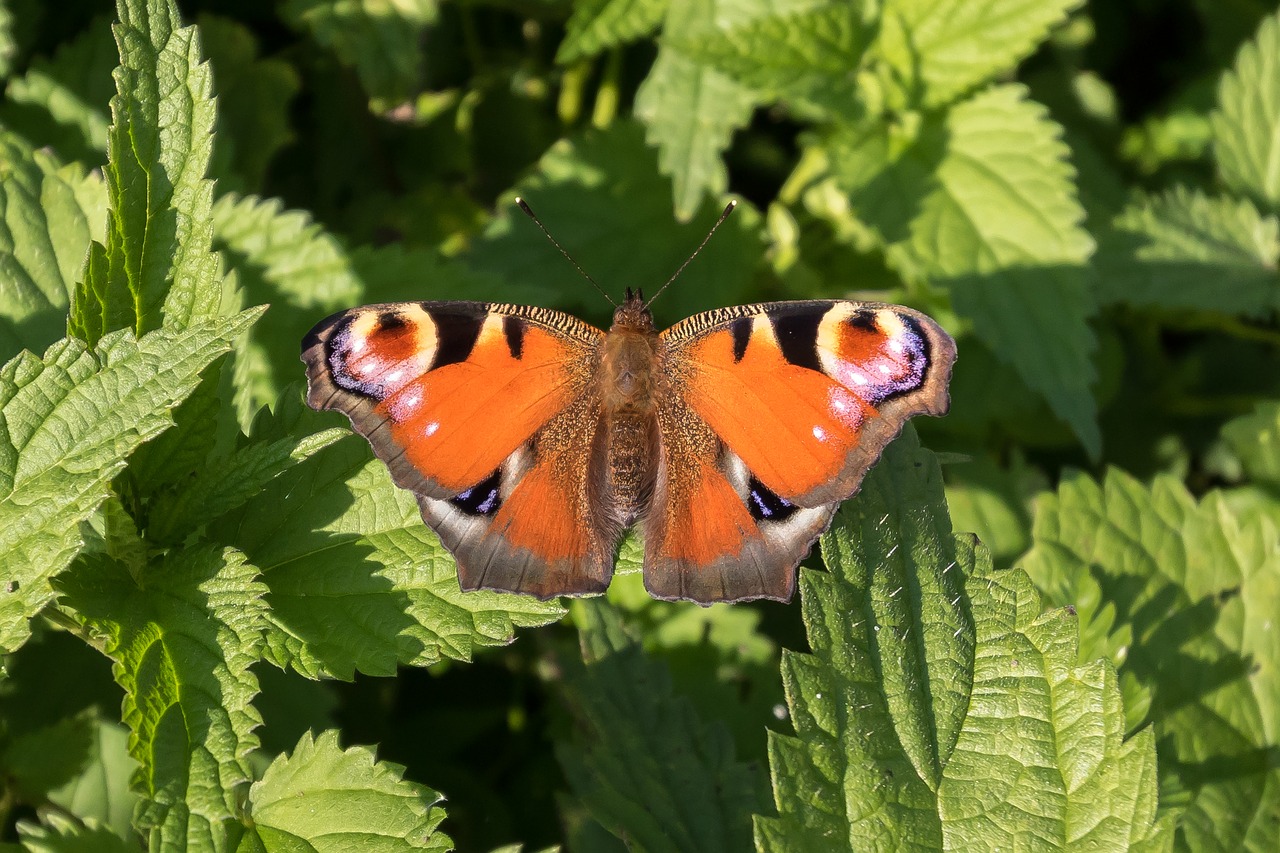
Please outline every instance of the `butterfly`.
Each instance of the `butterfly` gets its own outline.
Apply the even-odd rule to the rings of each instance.
[[[838,300],[776,302],[724,308],[697,314],[660,333],[642,295],[629,289],[607,333],[560,311],[520,305],[458,301],[386,303],[340,311],[317,324],[302,342],[310,407],[342,411],[387,466],[395,483],[416,495],[423,518],[456,559],[462,590],[491,589],[548,598],[602,593],[610,582],[618,546],[626,530],[638,525],[644,541],[643,578],[652,597],[709,603],[758,599],[791,600],[797,566],[886,446],[913,414],[944,415],[956,344],[936,322],[918,311],[894,305]]]

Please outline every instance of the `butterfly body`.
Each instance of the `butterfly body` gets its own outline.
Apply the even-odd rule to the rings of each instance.
[[[796,566],[908,416],[945,413],[954,342],[931,319],[908,308],[837,300],[762,304],[706,312],[659,333],[640,294],[628,294],[607,334],[560,312],[522,306],[459,302],[396,303],[353,309],[321,321],[302,343],[312,407],[343,410],[389,468],[397,484],[415,493],[424,518],[458,560],[460,585],[547,596],[601,593],[608,585],[621,536],[634,525],[643,532],[645,585],[655,597],[709,602],[792,597]]]

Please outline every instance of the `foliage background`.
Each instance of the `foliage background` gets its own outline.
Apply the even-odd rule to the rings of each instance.
[[[1280,844],[1279,550],[1280,490],[1280,23],[1273,4],[1254,0],[868,0],[861,2],[714,0],[320,0],[193,2],[92,3],[1,0],[0,30],[0,528],[4,841],[26,850],[233,849],[495,849],[507,844],[587,850],[824,850],[865,844],[1275,850]],[[920,424],[897,443],[813,555],[798,604],[701,608],[649,601],[634,573],[620,575],[606,600],[569,606],[458,592],[450,564],[361,442],[300,405],[298,340],[323,315],[367,301],[461,298],[548,304],[606,325],[609,309],[511,205],[520,193],[583,266],[613,291],[661,284],[704,234],[728,193],[746,202],[655,309],[660,325],[720,304],[819,296],[905,301],[937,316],[960,342],[950,416]]]

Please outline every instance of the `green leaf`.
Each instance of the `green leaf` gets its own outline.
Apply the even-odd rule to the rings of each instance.
[[[280,148],[295,138],[290,125],[289,108],[301,85],[299,75],[289,63],[274,57],[260,58],[253,34],[248,28],[228,18],[204,14],[199,18],[199,28],[217,86],[218,128],[210,172],[220,177],[219,190],[225,194],[231,182],[242,187],[257,187],[262,183],[269,164]]]
[[[129,788],[129,780],[137,771],[139,766],[127,752],[128,732],[120,723],[97,720],[90,759],[78,776],[49,794],[49,801],[85,821],[92,821],[109,828],[117,835],[123,838],[133,836],[131,817],[139,799]]]
[[[987,551],[970,536],[951,535],[938,466],[909,430],[890,447],[822,541],[829,573],[802,571],[800,590],[812,654],[784,652],[783,675],[796,736],[770,735],[770,754],[779,818],[756,818],[757,848],[763,851],[853,849],[1016,849],[1025,838],[1055,849],[1127,849],[1169,837],[1171,825],[1156,818],[1155,740],[1149,729],[1125,740],[1124,714],[1114,672],[1104,661],[1077,666],[1075,620],[1065,609],[1042,614],[1040,600],[1023,571],[993,571]]]
[[[1257,200],[1272,211],[1280,210],[1280,18],[1274,15],[1263,20],[1254,39],[1241,48],[1233,68],[1222,77],[1218,93],[1218,108],[1211,117],[1214,138],[1214,151],[1220,175],[1229,186]]]
[[[469,660],[477,649],[511,642],[516,627],[540,625],[559,619],[563,611],[555,602],[540,602],[528,597],[487,592],[462,593],[458,585],[455,563],[420,517],[414,496],[394,486],[384,464],[371,458],[367,442],[354,436],[332,446],[273,481],[242,508],[214,526],[217,535],[241,548],[262,571],[272,613],[265,658],[282,667],[290,666],[308,677],[331,676],[350,680],[356,672],[391,676],[398,664],[426,666],[445,658]]]
[[[115,90],[111,74],[118,61],[117,49],[106,20],[101,18],[75,39],[61,44],[51,59],[36,58],[23,76],[11,79],[5,91],[5,101],[0,107],[0,117],[6,126],[24,136],[35,145],[51,145],[63,158],[95,165],[105,163],[108,143],[109,101]]]
[[[935,107],[949,103],[1025,59],[1048,34],[1051,28],[1066,20],[1067,14],[1083,5],[1083,0],[885,0],[881,11],[879,35],[872,49],[871,62],[882,65],[879,72],[886,85],[902,90],[906,101],[894,106]]]
[[[81,822],[69,816],[50,811],[41,816],[46,825],[38,826],[19,822],[18,829],[23,842],[19,849],[28,853],[140,853],[141,849],[139,845],[127,842],[107,828],[92,820]]]
[[[349,434],[347,430],[336,427],[304,435],[292,435],[272,441],[251,438],[228,457],[207,465],[175,492],[157,503],[150,517],[147,532],[149,538],[159,543],[178,543],[191,533],[236,509],[258,494],[269,482],[321,450]]]
[[[1031,515],[1029,509],[1031,495],[1043,487],[1043,476],[1029,465],[1019,453],[1008,465],[999,465],[987,455],[947,466],[947,503],[954,526],[959,529],[974,532],[990,551],[998,567],[1008,566],[1030,546]]]
[[[1261,317],[1280,307],[1280,279],[1277,275],[1277,263],[1280,259],[1280,223],[1272,216],[1263,216],[1249,201],[1210,197],[1181,186],[1155,197],[1138,196],[1118,216],[1100,246],[1098,257],[1100,297],[1104,300],[1176,311],[1199,310]]]
[[[247,837],[240,850],[358,850],[364,853],[395,853],[413,850],[446,851],[453,849],[452,841],[437,829],[445,816],[441,795],[424,786],[402,779],[404,767],[387,762],[377,762],[371,749],[360,746],[341,751],[336,731],[328,730],[317,738],[305,733],[290,756],[279,756],[250,790],[248,810],[253,823],[251,832],[261,847],[252,846]]]
[[[703,204],[695,222],[683,226],[671,218],[669,184],[657,177],[652,150],[645,148],[638,125],[620,120],[605,131],[592,131],[554,146],[541,160],[536,171],[516,188],[551,232],[606,291],[618,299],[625,285],[652,293],[666,281],[697,246],[720,211],[719,204]],[[502,204],[502,212],[465,258],[472,267],[498,279],[536,286],[557,296],[558,308],[579,308],[585,317],[608,321],[608,306],[587,281],[582,282],[534,224],[510,204]],[[741,301],[744,283],[750,280],[762,257],[759,214],[742,202],[704,250],[654,306],[662,326],[693,313]],[[643,235],[645,251],[636,251],[635,235]]]
[[[575,723],[573,741],[559,744],[557,754],[573,789],[595,819],[627,843],[629,849],[648,851],[737,851],[750,849],[750,814],[767,806],[763,782],[756,767],[736,762],[730,737],[719,723],[704,724],[687,700],[673,694],[665,665],[649,658],[627,634],[615,609],[600,600],[580,600],[573,603],[573,616],[579,627],[585,667],[575,669],[564,682],[564,697]]]
[[[437,16],[436,0],[288,0],[281,9],[282,17],[297,29],[308,31],[317,43],[332,50],[343,63],[355,68],[369,96],[390,99],[406,98],[417,90],[422,62],[421,38],[424,30]]]
[[[206,178],[216,114],[208,65],[201,62],[196,28],[178,28],[178,14],[172,0],[118,0],[119,23],[114,27],[122,61],[114,73],[117,91],[111,102],[112,119],[106,172],[110,209],[105,246],[94,245],[83,284],[76,289],[70,325],[73,333],[92,343],[115,329],[132,328],[139,335],[167,324],[181,326],[218,315],[223,293],[215,255],[210,252],[211,229],[209,220],[214,185]]]
[[[103,555],[87,555],[58,581],[66,602],[92,630],[105,639],[104,651],[113,661],[116,680],[126,691],[122,718],[131,729],[130,752],[141,766],[133,781],[146,800],[136,817],[140,828],[149,833],[150,851],[234,850],[243,828],[239,815],[251,778],[246,757],[258,745],[253,730],[262,722],[251,703],[259,688],[249,666],[259,658],[266,621],[265,589],[252,566],[235,549],[201,546],[175,551],[150,564],[136,577],[119,563]]]
[[[778,647],[765,628],[760,609],[721,604],[704,607],[688,603],[655,600],[645,591],[639,567],[643,553],[635,537],[627,537],[606,598],[620,610],[629,631],[639,639],[646,654],[667,664],[675,692],[687,698],[701,717],[717,720],[733,734],[737,754],[744,760],[764,760],[766,743],[761,721],[771,719],[783,698],[777,675]]]
[[[204,367],[230,347],[230,341],[250,324],[254,315],[250,312],[216,322],[199,322],[184,330],[162,329],[135,342],[128,333],[112,333],[92,349],[71,338],[50,347],[42,360],[24,353],[0,369],[0,566],[4,566],[7,588],[0,596],[0,647],[11,652],[29,636],[27,621],[53,598],[48,580],[68,564],[82,544],[78,525],[108,496],[110,482],[139,444],[162,432],[171,422],[169,411],[193,390]]]
[[[101,178],[77,165],[61,166],[49,153],[33,149],[19,138],[0,129],[0,169],[5,179],[0,184],[0,278],[4,283],[0,290],[0,358],[7,360],[23,349],[40,352],[64,334],[69,293],[81,276],[90,240],[103,238],[105,219],[105,193]]]
[[[792,9],[754,18],[735,27],[699,33],[697,37],[677,44],[679,50],[695,61],[711,65],[764,96],[815,105],[831,114],[845,117],[858,114],[863,108],[854,81],[861,59],[874,31],[861,4],[833,4],[814,7],[792,1]]]
[[[576,0],[572,14],[567,22],[565,35],[557,51],[556,61],[561,64],[568,64],[645,36],[654,31],[663,20],[670,4],[670,0]]]
[[[64,717],[37,730],[12,735],[0,756],[0,763],[9,782],[27,802],[36,802],[43,800],[51,790],[71,781],[89,761],[94,744],[96,723],[91,714],[83,713],[77,715]]]
[[[1087,322],[1094,310],[1087,265],[1094,243],[1081,225],[1084,213],[1074,193],[1072,170],[1058,128],[1039,105],[1027,100],[1024,87],[1008,84],[986,90],[940,116],[915,117],[915,121],[843,131],[828,144],[837,179],[850,196],[855,212],[880,232],[889,244],[889,261],[908,278],[922,278],[951,289],[955,311],[972,321],[976,333],[1002,359],[1014,365],[1026,383],[1044,396],[1057,416],[1069,424],[1091,455],[1100,452],[1101,439],[1092,395],[1094,335]]]
[[[1162,784],[1188,792],[1189,801],[1179,821],[1185,849],[1211,851],[1275,849],[1280,843],[1280,772],[1272,759],[1280,730],[1280,633],[1274,628],[1280,608],[1280,540],[1273,525],[1260,515],[1243,527],[1220,495],[1211,494],[1199,504],[1174,477],[1159,477],[1148,487],[1113,469],[1100,485],[1082,474],[1069,477],[1038,505],[1033,534],[1035,545],[1022,564],[1053,601],[1075,603],[1095,651],[1111,653],[1123,662],[1122,673],[1137,679],[1152,695],[1150,716],[1161,744]]]
[[[1241,462],[1245,473],[1251,479],[1275,486],[1280,487],[1280,402],[1266,401],[1257,404],[1254,413],[1233,419],[1223,427],[1222,435]]]
[[[708,196],[717,197],[727,189],[727,171],[721,158],[735,132],[747,124],[759,100],[757,93],[715,68],[701,64],[674,45],[694,41],[716,26],[731,26],[749,19],[752,0],[690,0],[669,4],[658,58],[636,94],[634,114],[647,125],[646,141],[659,149],[659,169],[672,178],[675,215],[682,223],[691,220]]]

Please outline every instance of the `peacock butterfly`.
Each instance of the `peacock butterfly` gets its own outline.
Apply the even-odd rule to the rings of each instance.
[[[695,315],[660,333],[641,294],[628,291],[606,333],[560,311],[518,305],[456,301],[377,304],[339,312],[316,325],[302,343],[312,408],[341,410],[387,466],[395,482],[416,495],[424,519],[456,558],[461,588],[509,591],[541,597],[598,594],[608,588],[621,535],[637,524],[644,538],[643,576],[647,590],[656,598],[714,602],[792,598],[798,564],[908,417],[945,414],[955,343],[935,321],[913,309],[878,303],[829,300],[778,302],[725,308]]]

